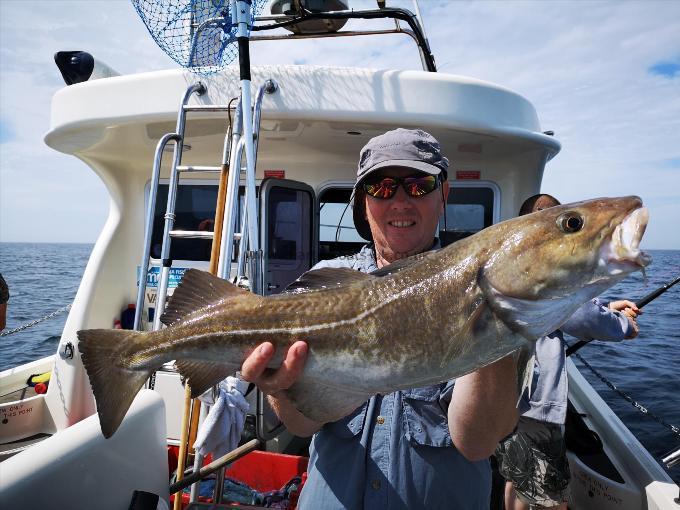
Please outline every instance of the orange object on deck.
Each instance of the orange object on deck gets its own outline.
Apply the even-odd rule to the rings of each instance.
[[[308,463],[308,457],[288,455],[256,450],[237,460],[226,470],[225,475],[243,482],[253,489],[262,492],[280,489],[295,476],[302,476],[306,471]]]
[[[233,462],[225,472],[225,476],[242,482],[258,492],[267,492],[281,489],[296,476],[302,477],[301,489],[306,479],[306,472],[308,464],[308,457],[281,454],[256,450]],[[168,446],[168,457],[171,473],[177,466],[177,446]],[[182,492],[182,508],[189,504],[189,493]],[[296,509],[298,493],[290,500],[290,509]],[[199,501],[203,502],[212,503],[212,498],[199,497]],[[212,456],[208,455],[204,460],[204,465],[212,462]],[[229,502],[225,501],[224,507],[229,508]],[[170,501],[174,501],[173,494]]]

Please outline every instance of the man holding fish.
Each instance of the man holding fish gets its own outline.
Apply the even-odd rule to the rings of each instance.
[[[517,418],[517,370],[515,358],[511,355],[457,379],[432,386],[374,396],[347,417],[332,423],[322,424],[309,419],[299,412],[282,391],[292,386],[305,364],[307,344],[300,340],[291,346],[281,368],[272,374],[264,370],[275,351],[271,343],[263,343],[242,365],[242,377],[255,383],[265,392],[280,418],[291,432],[301,436],[315,435],[311,444],[309,476],[300,501],[300,508],[471,508],[488,509],[491,480],[488,458],[499,440],[514,428]],[[354,221],[359,233],[371,242],[355,256],[320,262],[312,269],[347,267],[368,273],[404,258],[440,247],[434,231],[444,209],[449,190],[447,179],[448,160],[443,156],[435,138],[421,130],[396,129],[370,140],[361,152],[354,199]]]
[[[279,416],[294,434],[313,435],[308,482],[300,499],[303,508],[486,508],[489,497],[489,467],[486,460],[496,443],[515,426],[518,387],[525,387],[532,376],[534,342],[558,328],[584,303],[651,261],[639,248],[649,214],[638,197],[602,198],[555,207],[498,223],[437,251],[433,235],[447,196],[447,163],[435,139],[422,131],[396,130],[371,140],[362,151],[355,194],[354,221],[361,235],[374,241],[355,256],[331,261],[299,278],[294,292],[262,297],[205,272],[187,270],[160,319],[168,327],[153,331],[94,329],[78,331],[78,349],[94,393],[102,432],[107,439],[115,433],[139,390],[154,371],[172,359],[195,398],[237,370],[268,393]]]

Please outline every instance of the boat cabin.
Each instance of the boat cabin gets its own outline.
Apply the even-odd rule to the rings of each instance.
[[[22,388],[27,371],[52,370],[48,393],[0,404],[5,415],[16,409],[0,430],[3,443],[18,445],[6,451],[5,462],[25,469],[6,483],[12,496],[29,490],[33,470],[53,484],[100,495],[104,508],[123,508],[134,488],[168,497],[167,473],[149,473],[164,460],[166,445],[177,446],[182,436],[184,389],[172,364],[162,367],[141,392],[117,433],[107,441],[100,434],[90,383],[78,356],[76,331],[84,329],[112,328],[128,305],[135,302],[137,329],[159,328],[159,311],[187,268],[211,269],[221,177],[227,175],[225,213],[221,231],[219,275],[265,294],[278,293],[319,260],[355,253],[365,242],[353,228],[351,197],[360,149],[372,137],[398,127],[425,129],[437,138],[450,162],[448,203],[436,233],[444,243],[454,242],[490,225],[515,216],[523,200],[539,191],[546,163],[559,152],[560,143],[540,125],[536,111],[528,99],[501,86],[466,77],[434,72],[428,60],[423,69],[410,71],[299,65],[255,67],[251,70],[255,156],[250,174],[242,138],[243,111],[238,107],[242,84],[237,67],[228,67],[211,75],[198,75],[183,69],[89,79],[61,88],[54,96],[50,128],[44,140],[51,148],[82,160],[99,176],[110,194],[109,216],[94,247],[54,357],[3,376],[3,386],[10,392]],[[254,392],[245,435],[262,439],[268,451],[301,454],[306,444],[281,430],[261,395]],[[91,470],[93,483],[75,486],[71,475],[77,466]],[[246,256],[244,238],[256,238],[261,255],[256,264]],[[55,464],[55,443],[61,445],[59,464]],[[104,476],[118,477],[111,483],[99,483]],[[147,452],[142,460],[134,454],[142,449]]]

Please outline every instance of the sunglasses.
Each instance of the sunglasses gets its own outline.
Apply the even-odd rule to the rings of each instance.
[[[420,175],[418,176],[410,176],[402,178],[396,177],[385,177],[367,178],[362,184],[362,188],[364,192],[372,197],[379,199],[390,199],[395,195],[400,184],[409,197],[419,197],[430,193],[439,187],[439,180],[438,176],[432,175]]]

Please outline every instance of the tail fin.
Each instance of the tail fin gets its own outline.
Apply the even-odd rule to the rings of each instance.
[[[132,402],[146,380],[150,377],[152,370],[133,370],[116,361],[121,358],[121,351],[145,333],[131,330],[103,329],[94,330],[82,330],[77,332],[79,342],[78,346],[83,364],[89,377],[91,386],[95,397],[102,433],[107,438],[111,437],[120,425]]]

